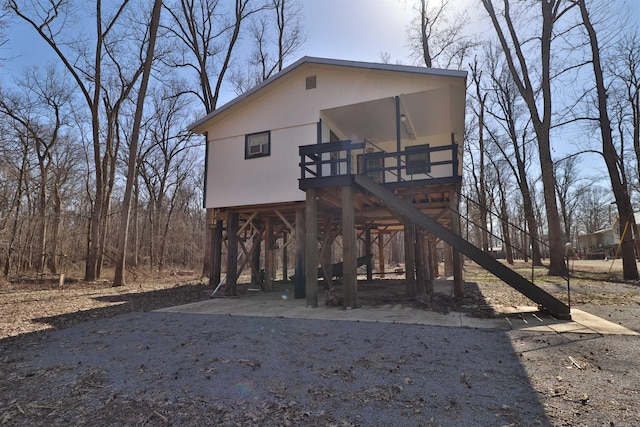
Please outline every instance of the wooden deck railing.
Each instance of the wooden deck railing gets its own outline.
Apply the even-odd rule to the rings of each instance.
[[[459,178],[458,144],[454,142],[449,145],[432,147],[428,145],[410,146],[399,152],[386,152],[373,145],[373,149],[368,142],[353,143],[348,140],[342,141],[308,145],[299,147],[301,180],[325,177],[355,174],[367,175],[379,183],[386,183],[417,180],[434,179],[432,172],[434,168],[440,168],[437,174],[437,178]],[[450,156],[445,154],[441,160],[433,160],[434,154],[450,152]]]

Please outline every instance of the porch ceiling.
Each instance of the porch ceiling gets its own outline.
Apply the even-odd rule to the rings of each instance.
[[[400,113],[403,118],[401,124],[401,138],[404,140],[451,133],[461,137],[464,129],[465,88],[451,87],[444,87],[436,89],[400,95]],[[394,141],[396,137],[396,114],[395,99],[390,97],[323,110],[324,117],[341,132],[353,141],[361,141],[365,139],[380,141]]]

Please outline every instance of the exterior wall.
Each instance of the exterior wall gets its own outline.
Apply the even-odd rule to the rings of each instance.
[[[276,79],[258,91],[228,107],[224,108],[197,131],[207,131],[209,148],[207,187],[205,202],[206,208],[218,208],[305,200],[305,194],[298,189],[298,180],[300,176],[298,146],[317,143],[317,123],[321,117],[321,110],[399,95],[455,85],[464,90],[465,79],[359,68],[342,67],[338,68],[321,64],[304,64],[287,73],[283,78]],[[271,131],[271,152],[269,156],[245,160],[245,135],[263,131]],[[450,134],[428,137],[430,143],[441,145],[450,144]],[[306,90],[306,77],[316,75],[317,88]],[[322,133],[322,141],[329,141],[329,125],[324,125]],[[340,138],[345,137],[335,130]],[[449,171],[445,176],[452,176]]]
[[[298,180],[300,173],[298,147],[301,141],[314,140],[316,133],[316,123],[309,125],[271,131],[271,156],[246,159],[244,150],[245,140],[244,134],[210,142],[206,204],[206,208],[217,208],[305,200],[305,193],[298,188]]]

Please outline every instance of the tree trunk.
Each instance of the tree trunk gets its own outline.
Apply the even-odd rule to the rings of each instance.
[[[526,59],[509,11],[509,1],[505,0],[505,9],[502,14],[508,28],[508,32],[513,42],[510,46],[506,39],[491,0],[481,0],[491,19],[501,44],[510,72],[517,87],[528,108],[537,139],[547,218],[550,252],[549,275],[563,276],[568,273],[567,267],[564,261],[564,247],[556,199],[555,186],[555,178],[550,143],[550,133],[552,109],[551,98],[551,75],[550,67],[551,53],[550,49],[554,23],[558,16],[558,0],[543,0],[539,2],[541,7],[542,23],[540,40],[541,54],[540,75],[541,81],[539,94],[534,88],[531,82]],[[543,111],[541,116],[538,106],[541,102]]]
[[[639,280],[638,272],[635,255],[635,251],[631,227],[634,222],[633,217],[633,209],[628,191],[627,184],[624,174],[623,166],[618,163],[619,157],[614,146],[610,120],[607,109],[607,91],[605,86],[600,57],[599,47],[596,33],[591,23],[586,4],[584,0],[576,0],[579,5],[583,23],[588,34],[592,55],[592,62],[597,93],[598,101],[599,122],[603,148],[603,154],[611,182],[618,210],[621,241],[620,247],[623,264],[623,275],[625,280]]]
[[[161,0],[155,0],[152,13],[149,30],[149,39],[140,88],[139,89],[137,102],[129,150],[129,155],[127,175],[122,211],[122,215],[118,239],[118,248],[116,256],[116,262],[113,287],[125,285],[124,273],[125,269],[128,232],[133,185],[136,178],[136,162],[138,151],[138,144],[145,98],[152,67],[156,37],[160,19],[162,2]]]

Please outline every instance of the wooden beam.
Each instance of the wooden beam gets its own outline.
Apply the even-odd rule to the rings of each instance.
[[[318,234],[317,227],[317,207],[316,190],[313,188],[307,188],[306,193],[305,220],[306,225],[305,240],[305,282],[306,306],[314,308],[318,306],[318,290],[317,273],[318,259],[317,238]]]
[[[292,225],[280,211],[276,209],[275,212],[276,214],[281,220],[289,230],[290,233],[294,236],[295,236],[295,229],[294,225]]]
[[[357,258],[356,237],[354,207],[354,190],[353,186],[342,186],[342,218],[343,240],[343,280],[344,306],[348,309],[357,307]]]
[[[239,235],[243,233],[247,227],[252,226],[253,219],[256,217],[257,213],[258,212],[253,212],[250,216],[244,223],[237,233]]]

